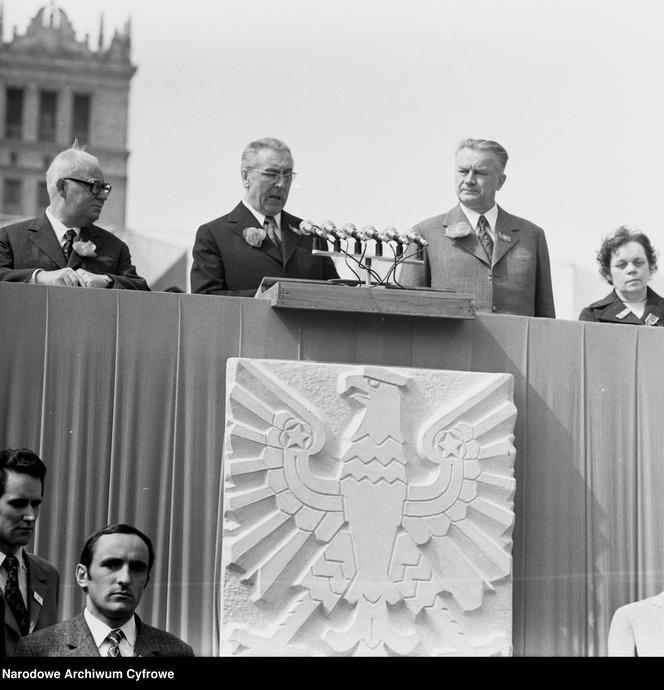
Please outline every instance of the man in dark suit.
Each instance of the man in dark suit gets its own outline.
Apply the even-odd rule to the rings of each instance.
[[[51,625],[57,621],[59,576],[56,569],[45,560],[24,550],[32,537],[42,501],[46,467],[40,458],[31,450],[25,449],[3,449],[0,453],[0,609],[3,615],[3,638],[0,644],[0,651],[4,646],[4,655],[13,656],[18,640],[29,633]]]
[[[508,157],[507,151],[495,141],[467,138],[457,148],[455,163],[455,182],[458,205],[445,214],[432,217],[415,226],[414,231],[430,242],[424,253],[424,264],[406,264],[399,280],[404,285],[420,285],[474,294],[475,310],[555,318],[555,313],[547,243],[543,230],[529,221],[509,214],[496,204],[495,195],[507,179],[504,172]]]
[[[299,233],[300,219],[284,211],[294,173],[292,155],[285,143],[273,138],[263,138],[246,145],[242,158],[241,177],[245,192],[244,198],[233,211],[199,227],[193,249],[193,263],[191,271],[191,291],[195,293],[225,295],[253,296],[265,276],[326,280],[339,277],[330,257],[312,256],[312,238]]]
[[[112,233],[94,225],[111,191],[111,185],[106,183],[98,159],[75,147],[57,154],[45,174],[50,204],[41,216],[0,228],[0,280],[5,281],[52,285],[149,290],[146,280],[136,274],[127,245]]]
[[[149,579],[154,559],[154,550],[150,539],[135,527],[122,523],[117,523],[98,530],[87,539],[76,567],[76,581],[86,594],[86,602],[84,612],[75,618],[57,624],[23,638],[16,649],[16,656],[44,657],[49,656],[106,657],[129,656],[193,656],[192,648],[174,635],[145,624],[135,613]]]

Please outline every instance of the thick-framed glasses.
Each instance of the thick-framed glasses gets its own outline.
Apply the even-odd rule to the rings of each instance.
[[[84,184],[89,186],[91,194],[96,197],[103,191],[109,195],[112,189],[112,185],[108,183],[102,182],[98,180],[93,180],[89,181],[70,177],[66,177],[63,179],[77,182],[81,184]]]
[[[268,171],[252,168],[248,169],[257,172],[270,181],[275,182],[282,179],[287,182],[290,182],[296,177],[297,173],[295,172],[282,173],[274,171]]]

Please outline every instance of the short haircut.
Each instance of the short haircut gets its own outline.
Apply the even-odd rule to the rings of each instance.
[[[242,155],[241,168],[244,169],[251,167],[251,160],[261,151],[265,149],[275,150],[274,151],[287,153],[292,159],[293,157],[289,147],[282,141],[278,139],[270,137],[265,137],[253,141],[246,145]]]
[[[467,138],[459,143],[456,150],[456,154],[463,149],[467,148],[478,151],[493,153],[499,160],[504,171],[508,161],[508,154],[505,148],[495,141],[491,140]]]
[[[85,151],[84,148],[78,146],[76,141],[72,147],[63,151],[56,155],[48,168],[46,172],[46,179],[47,189],[50,199],[53,200],[58,193],[57,184],[58,180],[62,179],[71,175],[76,172],[82,162],[88,163],[92,163],[100,167],[98,159]]]
[[[146,544],[148,549],[148,575],[149,577],[155,558],[154,550],[151,540],[142,532],[133,526],[125,523],[114,523],[106,526],[98,530],[89,536],[84,545],[81,553],[79,563],[88,568],[92,562],[96,543],[102,536],[114,534],[132,534],[137,536],[143,540]]]
[[[643,247],[651,272],[655,272],[657,268],[656,252],[647,236],[639,230],[624,225],[619,227],[610,235],[605,237],[596,256],[600,274],[609,284],[613,284],[610,273],[610,266],[612,255],[622,246],[630,242],[637,242]]]
[[[42,494],[44,487],[44,480],[47,469],[42,460],[31,450],[27,448],[15,449],[8,448],[0,451],[0,497],[4,494],[7,481],[7,472],[12,471],[18,473],[26,474],[40,480],[42,487]]]

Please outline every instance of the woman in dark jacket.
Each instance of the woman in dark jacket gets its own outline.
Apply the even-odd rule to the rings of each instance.
[[[615,289],[606,297],[581,310],[579,320],[588,321],[639,325],[664,326],[664,299],[646,285],[657,268],[656,254],[647,236],[640,231],[621,226],[610,236],[604,239],[597,255],[600,273]]]

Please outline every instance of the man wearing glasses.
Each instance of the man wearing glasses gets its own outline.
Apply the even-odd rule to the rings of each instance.
[[[195,293],[225,295],[253,296],[265,276],[321,280],[339,278],[331,258],[312,255],[312,237],[298,234],[300,219],[284,211],[292,181],[296,174],[293,170],[293,157],[287,145],[278,139],[264,138],[251,142],[246,146],[242,156],[241,178],[245,191],[244,199],[229,213],[199,227],[193,249],[193,263],[191,271],[191,291]]]
[[[84,151],[74,147],[60,153],[54,158],[46,173],[46,181],[50,204],[41,216],[0,228],[0,280],[48,285],[149,290],[146,280],[136,274],[127,245],[113,234],[95,225],[111,190],[111,185],[106,183],[98,159]]]

